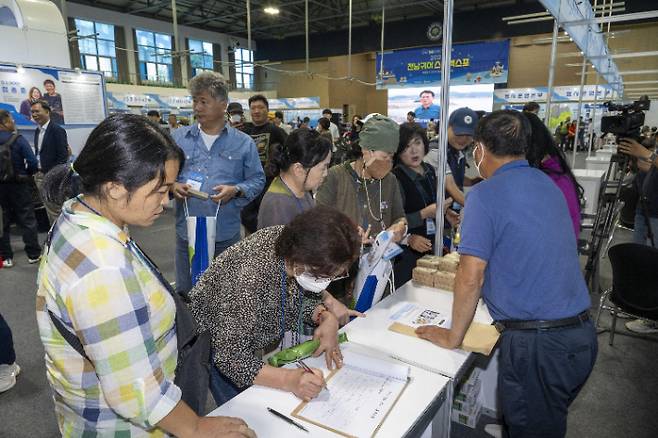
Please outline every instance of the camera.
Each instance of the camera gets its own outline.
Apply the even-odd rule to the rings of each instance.
[[[609,112],[616,112],[621,114],[604,116],[601,120],[601,131],[606,134],[611,133],[615,135],[618,141],[621,138],[631,138],[640,141],[640,132],[645,120],[645,111],[650,108],[650,101],[646,95],[634,102],[629,104],[618,104],[610,101],[603,104]]]

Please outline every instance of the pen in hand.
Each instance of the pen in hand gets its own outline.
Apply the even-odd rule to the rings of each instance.
[[[269,407],[267,407],[267,409],[270,413],[287,422],[306,432],[309,432],[305,427],[298,423],[293,420],[292,419]]]
[[[304,369],[306,372],[315,374],[314,373],[313,370],[300,359],[298,360],[297,361],[297,366],[300,368]],[[329,392],[329,389],[327,385],[326,380],[323,385],[323,388]]]

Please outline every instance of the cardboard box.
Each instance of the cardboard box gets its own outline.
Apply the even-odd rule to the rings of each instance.
[[[463,412],[458,410],[452,410],[451,415],[452,421],[466,426],[474,429],[478,423],[482,408],[480,404],[477,404],[473,409],[467,412]]]
[[[434,287],[434,279],[433,275],[436,271],[432,269],[424,267],[415,267],[412,272],[412,279],[420,284],[425,286]]]
[[[450,291],[454,291],[455,279],[455,273],[451,272],[439,271],[435,271],[433,274],[433,287]]]

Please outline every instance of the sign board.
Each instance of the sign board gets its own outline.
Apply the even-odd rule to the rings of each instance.
[[[383,55],[383,68],[380,76],[382,54],[378,52],[376,64],[377,88],[382,89],[409,87],[436,86],[441,83],[441,46],[385,51]],[[505,39],[500,41],[459,44],[454,44],[452,48],[450,77],[452,85],[467,85],[485,83],[506,83],[509,69],[508,65],[510,41]]]

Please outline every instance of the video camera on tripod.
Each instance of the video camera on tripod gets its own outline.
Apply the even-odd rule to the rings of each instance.
[[[640,132],[645,120],[645,111],[650,109],[650,101],[646,95],[630,104],[619,104],[609,101],[603,104],[609,113],[615,112],[620,114],[604,116],[601,120],[601,130],[604,134],[611,133],[616,136],[617,144],[620,138],[631,138],[638,141],[641,139]]]

